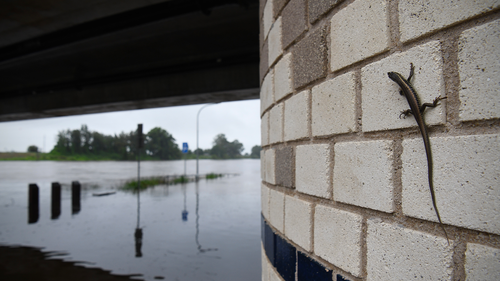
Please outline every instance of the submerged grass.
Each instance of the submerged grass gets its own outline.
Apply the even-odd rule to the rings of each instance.
[[[140,183],[140,190],[144,190],[150,187],[163,184],[171,185],[172,184],[187,183],[193,181],[195,181],[195,177],[190,177],[182,175],[180,176],[165,176],[149,177],[141,178]],[[138,186],[138,181],[135,179],[126,181],[122,187],[123,190],[128,191],[136,191]],[[216,179],[224,176],[224,174],[209,173],[205,177],[205,179]]]
[[[206,175],[206,179],[215,179],[221,177],[223,177],[223,174],[219,174],[211,173]]]

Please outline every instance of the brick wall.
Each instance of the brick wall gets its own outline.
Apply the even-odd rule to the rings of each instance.
[[[500,280],[500,0],[422,0],[418,1],[362,0],[261,0],[261,34],[262,206],[262,280]],[[411,62],[415,65],[415,73],[412,82],[422,102],[432,102],[437,96],[447,97],[435,108],[427,109],[424,114],[430,136],[434,166],[434,183],[437,205],[450,240],[449,245],[432,206],[427,176],[427,165],[423,141],[414,118],[399,119],[401,111],[409,108],[406,99],[400,95],[398,85],[388,78],[387,72],[396,71],[407,77]]]

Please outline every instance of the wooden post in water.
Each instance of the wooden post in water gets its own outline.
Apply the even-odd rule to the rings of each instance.
[[[35,223],[38,221],[39,217],[39,187],[35,184],[29,184],[28,205],[28,223],[30,224]]]
[[[73,181],[72,184],[72,214],[77,214],[80,212],[81,208],[80,202],[81,196],[81,186],[79,182],[77,181]]]
[[[58,219],[61,213],[61,185],[57,182],[53,182],[51,186],[51,219]]]

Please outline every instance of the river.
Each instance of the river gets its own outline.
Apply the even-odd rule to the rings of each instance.
[[[244,159],[240,160],[200,160],[200,174],[213,173],[233,174],[217,179],[173,185],[160,185],[141,192],[139,209],[137,194],[118,189],[125,180],[137,178],[137,163],[108,161],[90,162],[14,161],[0,161],[0,245],[16,245],[42,247],[44,251],[53,251],[66,253],[62,258],[67,261],[78,261],[82,266],[108,270],[115,274],[139,274],[138,280],[260,280],[260,160]],[[141,177],[184,174],[184,161],[152,161],[140,162]],[[39,186],[39,217],[36,223],[28,223],[28,186],[31,182]],[[51,182],[59,182],[62,187],[61,213],[57,219],[51,219]],[[79,181],[82,185],[80,210],[74,213],[72,209],[71,181]],[[194,159],[186,162],[187,174],[194,174],[196,168]],[[113,195],[97,197],[92,194],[110,191],[117,191]],[[142,244],[137,244],[136,229],[142,229]]]

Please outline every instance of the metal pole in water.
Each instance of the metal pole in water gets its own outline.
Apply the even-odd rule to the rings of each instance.
[[[35,223],[38,221],[39,217],[39,189],[37,185],[38,184],[29,184],[28,203],[28,223],[30,224]]]
[[[61,213],[61,185],[57,182],[52,182],[51,189],[51,219],[58,219]]]
[[[139,228],[140,224],[140,152],[143,145],[143,130],[142,132],[143,127],[142,124],[138,124],[138,129],[137,127],[138,135],[138,176],[137,195],[137,202],[138,206],[137,213],[137,228]]]
[[[206,107],[212,105],[217,104],[219,103],[209,103],[211,104],[207,104],[200,108],[197,114],[197,118],[196,133],[197,142],[196,145],[196,181],[198,181],[199,177],[199,151],[198,153],[199,145],[199,116],[202,109]]]
[[[142,124],[138,124],[138,129],[137,127],[138,135],[138,174],[137,197],[137,225],[134,233],[135,241],[135,246],[136,254],[135,256],[139,258],[142,257],[142,253],[141,249],[142,245],[142,241],[143,233],[141,228],[140,227],[140,155],[141,149],[143,146],[143,139]]]
[[[77,181],[73,181],[72,184],[72,214],[77,214],[80,212],[81,208],[80,202],[81,194],[81,186],[79,182]]]

